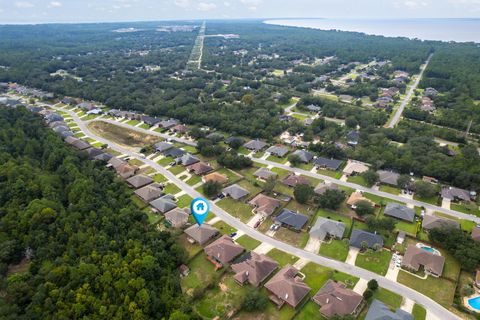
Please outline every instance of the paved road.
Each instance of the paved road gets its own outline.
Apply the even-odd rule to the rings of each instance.
[[[342,272],[354,275],[367,280],[376,279],[382,287],[397,293],[403,297],[407,297],[412,300],[422,305],[438,318],[447,320],[454,319],[461,319],[431,299],[416,291],[403,285],[361,268],[314,254],[269,237],[262,233],[246,225],[219,207],[212,203],[211,211],[217,216],[231,226],[255,239],[279,249],[287,253]],[[70,114],[73,119],[84,133],[88,136],[104,144],[108,144],[110,148],[144,162],[162,174],[188,194],[194,198],[203,196],[201,194],[160,165],[153,161],[142,157],[135,153],[114,144],[108,140],[98,136],[91,132],[87,126],[74,112],[64,109],[62,110]]]
[[[473,215],[467,214],[453,210],[411,199],[406,198],[366,187],[357,184],[346,182],[324,175],[292,167],[279,163],[257,158],[250,158],[254,161],[265,165],[269,165],[287,170],[300,174],[327,181],[343,186],[370,193],[375,195],[420,207],[424,207],[427,209],[449,215],[456,218],[468,220],[480,224],[480,217]],[[127,124],[117,122],[117,121],[106,119],[95,119],[87,121],[81,123],[85,124],[94,121],[103,121],[143,133],[157,136],[165,139],[169,138],[182,143],[192,146],[196,146],[196,142],[193,141],[175,137],[137,127],[133,127]]]
[[[429,63],[433,54],[432,52],[428,58],[423,66],[422,65],[421,71],[418,76],[413,85],[408,91],[406,96],[397,110],[394,116],[386,127],[388,128],[392,128],[398,123],[403,112],[405,108],[410,101],[412,97],[422,78],[423,74]]]

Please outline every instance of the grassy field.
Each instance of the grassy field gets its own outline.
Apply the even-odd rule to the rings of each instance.
[[[414,318],[414,320],[425,320],[426,316],[426,312],[425,308],[420,305],[416,304],[415,304],[412,311],[412,314]]]
[[[364,253],[359,253],[355,262],[355,265],[370,271],[374,272],[383,276],[387,273],[392,254],[388,250],[383,250],[375,252],[369,250]]]
[[[215,204],[219,205],[218,206],[225,210],[230,214],[235,217],[239,218],[242,222],[247,222],[251,219],[253,215],[251,206],[243,202],[234,200],[228,197],[226,197]]]
[[[333,239],[330,243],[322,243],[319,253],[320,255],[324,256],[340,261],[344,262],[348,256],[349,246],[348,242],[345,242],[342,240]]]
[[[161,139],[152,135],[139,133],[139,132],[126,128],[114,125],[113,124],[100,121],[94,121],[88,124],[89,129],[98,135],[114,142],[120,145],[128,147],[142,147],[146,145],[150,145],[157,142]]]
[[[266,254],[266,255],[277,261],[281,267],[286,266],[284,265],[289,264],[293,265],[299,258],[288,254],[282,251],[275,248],[271,250]]]
[[[190,243],[187,239],[187,234],[183,233],[176,238],[176,242],[180,245],[179,246],[185,249],[187,253],[189,258],[193,257],[203,249],[200,245],[195,243],[195,244]]]
[[[177,165],[170,167],[168,170],[175,175],[177,175],[185,171],[185,167],[184,167],[180,165]]]
[[[307,244],[309,236],[308,232],[303,231],[301,232],[296,232],[286,228],[280,228],[279,230],[275,232],[274,238],[299,248],[303,248]]]
[[[381,185],[379,188],[379,190],[385,192],[396,195],[399,195],[401,191],[399,188],[394,187],[385,185]]]
[[[249,235],[243,235],[236,240],[236,242],[242,246],[247,250],[252,250],[254,249],[261,244],[261,242],[248,236]]]

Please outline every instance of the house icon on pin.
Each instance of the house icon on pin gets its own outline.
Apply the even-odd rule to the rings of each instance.
[[[205,210],[205,206],[204,203],[198,203],[197,206],[197,211],[202,212]]]

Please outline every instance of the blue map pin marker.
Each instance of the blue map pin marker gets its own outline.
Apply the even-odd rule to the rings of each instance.
[[[202,225],[206,218],[210,209],[210,206],[207,200],[203,198],[197,198],[193,200],[192,201],[190,207],[192,215],[198,224],[198,225]]]

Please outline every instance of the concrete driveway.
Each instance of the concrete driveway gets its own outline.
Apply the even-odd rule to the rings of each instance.
[[[355,266],[355,262],[358,254],[359,253],[359,249],[354,247],[350,247],[347,258],[345,262],[345,263],[349,264],[353,266]]]
[[[322,241],[316,238],[310,237],[305,247],[304,246],[304,250],[317,254],[318,254]]]

